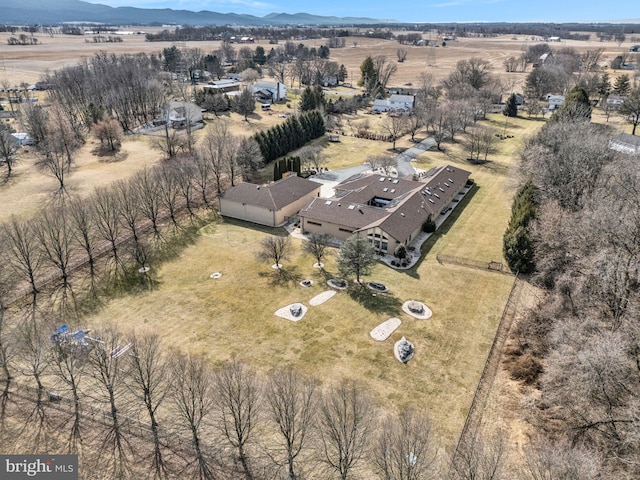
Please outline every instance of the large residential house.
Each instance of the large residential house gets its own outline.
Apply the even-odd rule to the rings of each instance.
[[[369,239],[377,251],[384,253],[393,253],[399,245],[408,245],[421,233],[424,222],[428,220],[435,222],[439,215],[446,213],[465,190],[470,172],[448,165],[432,169],[419,178],[409,177],[401,179],[378,175],[360,174],[353,176],[336,186],[334,196],[330,198],[315,198],[299,214],[302,233],[324,233],[344,241],[354,234],[361,234]]]
[[[372,108],[374,112],[406,112],[404,113],[412,112],[415,104],[415,95],[407,95],[393,94],[387,99],[377,99],[375,100]]]
[[[221,215],[250,222],[273,227],[284,225],[290,218],[294,216],[304,207],[320,195],[321,184],[294,175],[290,175],[278,181],[265,185],[258,185],[250,183],[242,183],[235,186],[221,195],[219,199]]]
[[[253,95],[260,101],[266,103],[277,103],[286,99],[287,88],[282,82],[259,81],[255,83],[251,87]]]

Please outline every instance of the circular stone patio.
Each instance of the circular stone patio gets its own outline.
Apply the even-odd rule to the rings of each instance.
[[[343,290],[347,289],[348,285],[348,283],[346,280],[338,278],[332,278],[327,281],[327,284],[331,287],[339,290]]]
[[[409,315],[415,318],[420,319],[429,319],[432,315],[432,311],[423,303],[415,300],[405,301],[402,306],[402,310]]]

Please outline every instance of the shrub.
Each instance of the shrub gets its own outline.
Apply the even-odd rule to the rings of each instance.
[[[436,228],[436,225],[434,221],[430,218],[429,218],[423,223],[422,228],[422,230],[427,233],[431,233],[435,232]]]

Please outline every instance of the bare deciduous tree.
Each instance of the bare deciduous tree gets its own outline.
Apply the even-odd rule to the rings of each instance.
[[[381,124],[381,127],[388,135],[393,145],[391,149],[396,150],[396,141],[404,135],[407,128],[407,116],[400,114],[394,114],[396,115],[386,117]]]
[[[155,239],[162,238],[159,222],[160,221],[161,205],[157,177],[151,169],[145,168],[137,173],[132,180],[139,197],[140,203],[139,207],[143,215],[151,224]]]
[[[113,120],[99,121],[93,128],[93,132],[100,142],[102,148],[106,151],[112,153],[120,150],[123,133],[120,123],[112,119]]]
[[[576,446],[572,447],[566,443],[554,444],[540,442],[536,444],[527,446],[523,459],[524,471],[527,479],[534,480],[546,480],[550,479],[567,480],[595,480],[603,477],[602,466],[597,453]]]
[[[374,423],[375,414],[373,405],[369,398],[359,386],[352,382],[345,382],[325,393],[320,404],[317,422],[319,434],[319,459],[332,473],[337,475],[341,480],[347,480],[365,459]]]
[[[75,242],[86,255],[87,259],[87,264],[89,268],[90,284],[91,291],[95,293],[96,279],[96,268],[95,245],[97,229],[95,223],[94,211],[89,202],[83,199],[75,199],[66,204],[66,211],[69,217],[70,232]]]
[[[297,461],[302,452],[307,446],[312,429],[315,411],[315,382],[304,378],[297,372],[291,368],[285,368],[272,373],[269,377],[266,392],[266,397],[269,408],[270,419],[277,428],[279,441],[270,456],[278,466],[286,466],[289,480],[295,480],[299,478]]]
[[[431,424],[424,416],[417,412],[409,410],[404,410],[396,417],[387,417],[380,428],[373,455],[373,462],[384,480],[421,480],[438,478],[438,474],[436,462],[436,451]]]
[[[90,351],[87,370],[98,387],[88,395],[95,401],[104,404],[109,414],[108,420],[109,426],[107,434],[102,438],[101,449],[106,455],[101,456],[108,462],[107,467],[112,478],[124,478],[131,474],[130,460],[134,452],[123,427],[125,418],[123,414],[124,408],[127,403],[123,397],[124,391],[124,377],[128,375],[129,354],[127,355],[127,347],[124,343],[124,338],[113,325],[109,325],[99,331],[100,342]]]
[[[7,167],[7,173],[6,177],[9,178],[12,173],[13,167],[18,158],[17,153],[19,149],[19,143],[17,139],[10,134],[8,130],[0,128],[0,163]]]
[[[271,235],[264,238],[261,242],[260,250],[257,254],[259,260],[264,261],[273,261],[278,269],[282,268],[281,261],[288,258],[291,248],[288,236],[279,236]]]
[[[379,169],[383,171],[383,175],[390,175],[393,169],[395,169],[397,162],[396,158],[388,155],[374,155],[367,157],[367,162],[371,167],[374,171]]]
[[[257,376],[245,365],[234,359],[215,373],[215,396],[217,419],[216,425],[223,438],[233,450],[236,457],[240,464],[244,476],[249,480],[254,478],[252,471],[249,452],[249,447],[259,421],[259,411],[261,399],[260,392],[260,384]]]
[[[41,249],[36,234],[36,229],[34,221],[24,221],[12,216],[9,222],[2,225],[4,229],[4,233],[5,245],[8,250],[6,258],[10,266],[16,275],[24,281],[28,282],[34,302],[38,293],[36,282],[42,263],[43,258]]]
[[[318,266],[322,266],[322,259],[327,255],[327,250],[331,245],[331,237],[327,234],[310,234],[308,239],[303,241],[302,247],[305,252],[313,256],[316,260]]]
[[[60,306],[62,312],[66,311],[68,304],[68,294],[74,295],[70,280],[70,262],[74,252],[72,235],[65,209],[54,208],[45,211],[43,215],[39,217],[39,221],[35,224],[37,237],[41,244],[45,260],[57,269],[62,283],[61,288]]]
[[[205,435],[207,423],[212,415],[212,411],[215,400],[215,394],[212,374],[203,358],[190,355],[180,355],[174,356],[172,374],[174,379],[171,397],[174,406],[182,429],[188,433],[193,451],[194,460],[189,462],[194,477],[203,480],[212,480],[216,478],[215,467],[212,456],[205,448],[203,442]]]
[[[454,480],[498,480],[503,478],[503,471],[506,458],[506,451],[505,438],[500,434],[490,434],[482,432],[479,427],[473,431],[469,432],[458,446],[451,463],[450,477]]]
[[[97,232],[101,238],[108,242],[110,249],[116,272],[123,266],[123,260],[120,255],[119,242],[121,239],[121,217],[116,193],[109,189],[105,188],[96,188],[93,198],[94,217]]]
[[[129,389],[134,396],[143,406],[148,416],[153,439],[154,452],[151,464],[151,471],[155,478],[169,478],[165,459],[159,433],[158,410],[166,399],[172,386],[172,378],[170,374],[170,360],[162,353],[160,340],[157,334],[149,332],[131,334],[129,340],[131,347],[131,369],[125,380]]]
[[[215,122],[206,134],[198,150],[198,155],[202,160],[207,162],[208,169],[211,173],[215,182],[217,193],[220,194],[223,192],[223,178],[225,171],[225,166],[228,150],[232,148],[232,143],[233,139],[226,122],[222,120]]]

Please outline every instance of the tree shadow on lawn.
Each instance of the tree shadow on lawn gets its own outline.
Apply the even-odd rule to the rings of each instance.
[[[406,273],[413,278],[419,279],[418,269],[419,269],[426,256],[439,239],[448,233],[472,199],[476,194],[480,187],[475,183],[462,200],[460,201],[458,206],[453,210],[448,218],[421,246],[421,254],[419,259],[414,266],[407,270]]]
[[[269,278],[270,286],[277,286],[288,287],[295,286],[305,278],[299,273],[297,266],[292,266],[284,268],[275,269],[271,272],[259,272],[258,276]]]
[[[350,297],[368,310],[375,313],[398,314],[400,311],[402,303],[396,297],[389,293],[375,292],[367,287],[366,284],[360,284],[352,283],[347,291]]]

